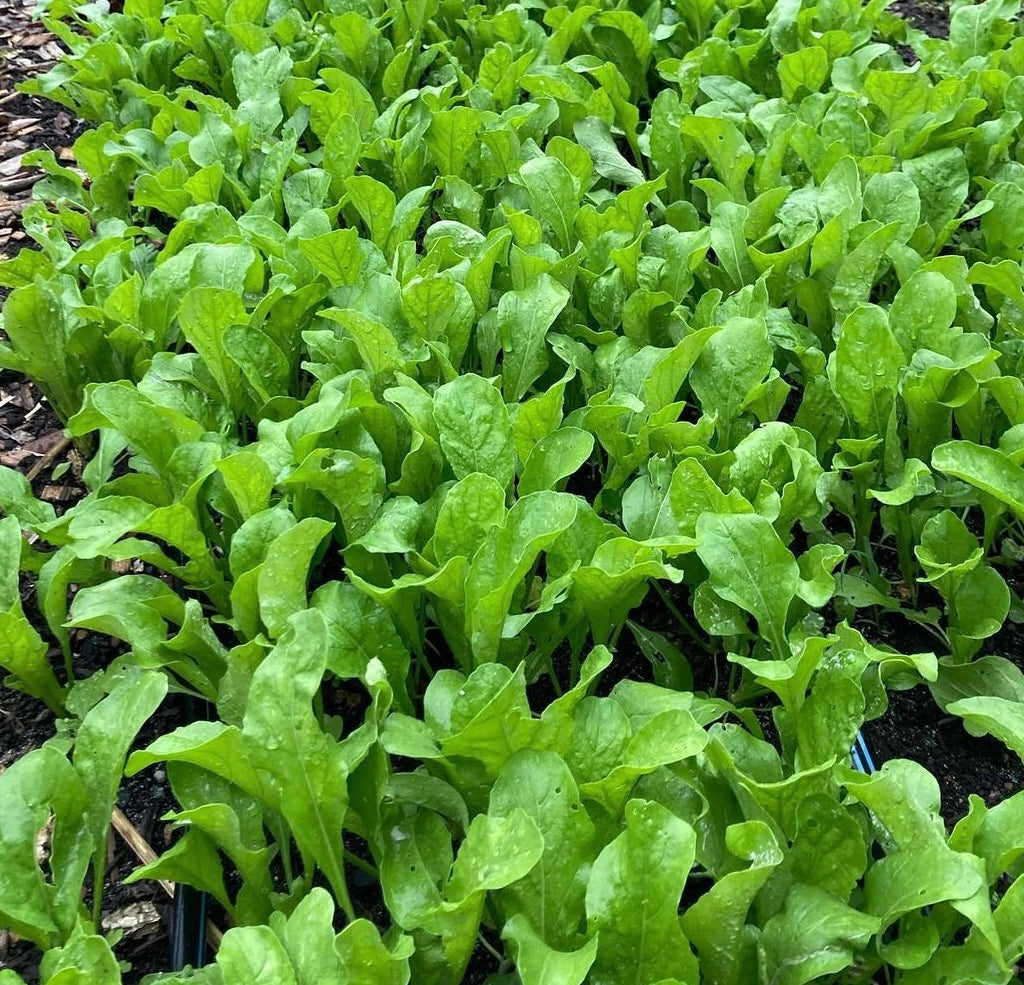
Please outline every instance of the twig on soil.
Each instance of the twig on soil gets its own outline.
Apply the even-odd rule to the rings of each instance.
[[[119,808],[115,806],[112,817],[112,823],[115,829],[143,864],[149,864],[157,860],[156,853],[141,834]],[[173,882],[160,879],[159,884],[172,899],[175,893],[175,886]]]
[[[112,816],[113,826],[143,864],[149,864],[157,859],[156,853],[119,807],[115,807]],[[206,922],[206,940],[214,954],[218,951],[224,934],[209,918]],[[173,899],[175,894],[175,883],[165,880],[157,880],[162,889]]]
[[[72,443],[71,438],[65,436],[55,445],[36,461],[26,475],[27,481],[32,482],[62,454]]]

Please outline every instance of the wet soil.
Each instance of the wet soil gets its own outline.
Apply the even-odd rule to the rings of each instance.
[[[905,19],[914,27],[934,37],[947,37],[949,29],[949,0],[896,0],[888,7],[889,11]]]

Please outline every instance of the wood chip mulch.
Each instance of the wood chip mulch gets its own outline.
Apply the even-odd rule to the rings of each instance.
[[[73,158],[70,148],[84,126],[68,111],[44,100],[18,92],[15,85],[52,68],[64,51],[62,44],[31,16],[36,0],[0,0],[0,257],[13,255],[22,245],[29,245],[20,220],[21,210],[31,197],[32,187],[42,176],[40,170],[23,165],[23,157],[29,150],[50,149],[62,162],[71,163]]]

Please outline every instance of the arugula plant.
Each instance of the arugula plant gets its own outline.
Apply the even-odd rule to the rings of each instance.
[[[127,2],[120,11],[53,0],[43,14],[70,54],[25,90],[55,99],[96,125],[74,142],[75,169],[47,154],[24,228],[39,248],[4,262],[1,364],[35,378],[89,459],[84,500],[60,516],[10,470],[0,471],[7,668],[14,683],[83,721],[70,762],[62,739],[12,768],[11,873],[31,873],[28,830],[51,809],[68,840],[89,785],[108,803],[123,752],[90,767],[104,703],[137,687],[139,714],[167,685],[209,699],[220,720],[189,724],[132,755],[130,770],[167,760],[181,840],[137,876],[193,880],[236,922],[209,981],[251,981],[255,956],[283,980],[460,981],[477,945],[501,950],[495,980],[782,982],[866,980],[1008,982],[1021,952],[1017,797],[942,831],[934,781],[908,762],[862,778],[845,766],[854,734],[886,709],[886,689],[926,681],[940,706],[1021,752],[1020,676],[983,650],[1018,608],[1009,567],[1020,555],[1022,504],[1021,27],[1011,0],[953,4],[949,40],[926,39],[873,0],[592,4],[320,3]],[[44,947],[43,980],[119,980],[112,948],[72,906],[105,821],[95,817],[32,913],[3,919]],[[128,651],[100,676],[65,691],[19,601],[19,571],[35,578],[40,612],[74,679],[71,628],[121,638]],[[597,676],[621,657],[624,625],[644,652],[671,663],[672,690],[624,680],[598,698]],[[870,618],[896,612],[931,631],[940,653],[894,653],[871,642]],[[652,583],[689,628],[693,654],[643,622]],[[392,929],[358,920],[352,869],[380,885]],[[365,689],[369,709],[354,726],[324,712],[326,686]],[[715,696],[689,690],[703,656],[727,655],[733,673]],[[558,697],[535,715],[526,692],[546,673]],[[753,703],[769,703],[780,745],[763,742]],[[27,791],[35,771],[53,768],[49,808]]]
[[[593,651],[582,666],[580,684],[535,715],[528,705],[524,671],[486,663],[469,675],[442,670],[426,689],[422,719],[394,711],[384,719],[374,746],[349,778],[348,820],[370,847],[394,927],[387,935],[394,959],[408,962],[398,974],[429,982],[461,979],[482,922],[502,937],[521,980],[540,983],[553,968],[573,981],[616,981],[642,967],[647,980],[701,974],[722,982],[770,980],[782,964],[812,978],[910,964],[924,976],[944,968],[977,969],[983,980],[1002,981],[1019,945],[1014,928],[1015,889],[993,908],[988,887],[1023,851],[1015,830],[1016,798],[990,812],[977,799],[970,816],[948,837],[937,812],[937,784],[923,769],[897,760],[871,778],[843,766],[851,735],[885,687],[867,668],[907,659],[875,651],[846,629],[833,643],[860,659],[831,660],[829,670],[804,669],[802,686],[818,713],[797,721],[795,766],[740,726],[722,724],[728,703],[625,680],[602,699],[588,693],[613,659],[604,647]],[[166,756],[220,773],[224,761],[211,744],[194,746],[189,726],[138,755],[138,764]],[[236,810],[251,802],[236,781],[221,788]],[[682,889],[699,876],[696,899],[679,912]],[[330,905],[315,889],[294,913]],[[208,832],[201,810],[192,809],[187,818]],[[203,879],[217,876],[216,859],[207,859]],[[829,912],[830,921],[808,920],[812,908]],[[270,926],[280,936],[279,913]]]
[[[74,731],[74,748],[70,758],[68,737],[58,736],[25,756],[0,775],[3,865],[0,880],[0,913],[6,926],[45,949],[71,945],[98,923],[102,907],[108,831],[127,752],[140,728],[160,704],[167,690],[166,677],[155,672],[139,670],[103,681],[90,680],[92,706],[88,707]],[[52,823],[45,868],[36,852],[38,833]],[[92,924],[82,904],[82,887],[91,871]],[[79,700],[90,701],[88,693]]]

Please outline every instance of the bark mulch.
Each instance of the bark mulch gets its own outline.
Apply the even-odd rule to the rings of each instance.
[[[69,111],[37,97],[24,95],[16,90],[16,85],[54,66],[64,51],[59,41],[30,17],[35,0],[0,0],[0,256],[14,254],[27,241],[19,219],[21,210],[30,198],[33,185],[42,176],[40,172],[23,164],[23,155],[34,149],[50,149],[63,163],[72,163],[71,145],[84,127]]]

